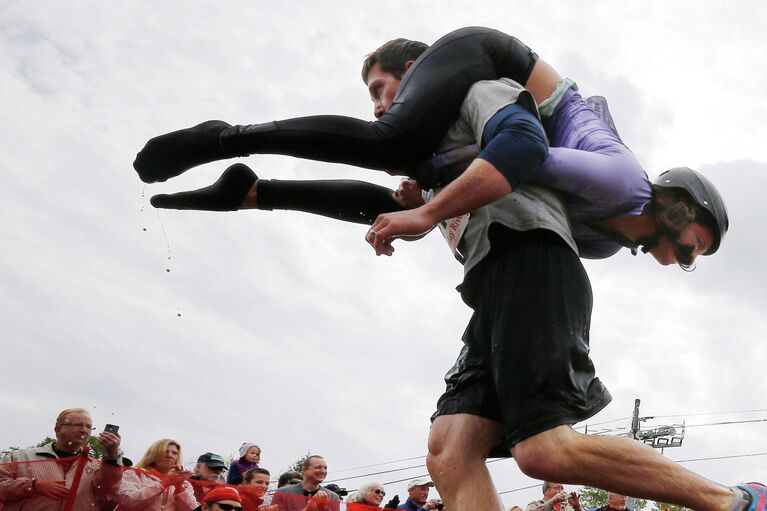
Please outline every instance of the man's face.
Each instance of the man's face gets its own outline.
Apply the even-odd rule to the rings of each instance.
[[[412,501],[420,506],[424,504],[428,499],[430,487],[427,483],[426,485],[414,486],[408,490],[408,494]]]
[[[400,80],[390,73],[386,72],[382,70],[379,63],[373,65],[368,73],[367,80],[368,88],[371,99],[374,103],[374,114],[376,118],[380,118],[391,106],[400,84]]]
[[[224,467],[218,467],[212,468],[204,463],[197,463],[194,470],[194,475],[199,477],[204,480],[215,482],[221,481],[222,480],[221,476],[224,470]]]
[[[55,426],[54,430],[56,435],[56,447],[63,451],[73,453],[80,450],[90,436],[92,429],[92,420],[89,415],[82,413],[71,413],[65,416],[61,424]]]
[[[650,252],[660,264],[665,265],[675,264],[679,262],[676,252],[679,248],[686,251],[691,255],[693,260],[698,256],[708,251],[713,243],[714,235],[710,228],[699,223],[692,223],[682,230],[676,243],[670,240],[665,236],[660,237],[658,243]]]
[[[311,465],[307,468],[303,470],[303,481],[312,484],[319,484],[323,482],[327,475],[327,465],[323,458],[313,457],[311,460]]]
[[[547,489],[544,493],[545,500],[549,500],[559,493],[563,491],[564,489],[563,485],[559,483],[551,483]]]
[[[626,507],[626,496],[613,493],[608,494],[608,508],[623,511]]]

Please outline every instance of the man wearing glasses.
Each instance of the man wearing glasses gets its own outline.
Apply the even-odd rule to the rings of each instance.
[[[243,511],[242,500],[238,490],[232,487],[226,486],[213,489],[206,493],[202,499],[201,504],[195,511]]]
[[[77,470],[73,468],[81,458],[77,457],[82,451],[94,429],[88,410],[80,408],[64,409],[57,417],[54,429],[56,440],[43,446],[14,450],[0,460],[0,502],[5,504],[4,511],[24,508],[37,510],[58,509],[69,495]],[[97,502],[106,502],[114,494],[122,472],[113,466],[122,464],[119,433],[103,432],[97,436],[105,451],[104,463],[88,455],[75,498],[75,508],[89,509]],[[52,463],[25,463],[37,460],[50,460]]]

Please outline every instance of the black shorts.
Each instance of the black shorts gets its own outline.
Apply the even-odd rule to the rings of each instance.
[[[590,283],[577,255],[552,231],[515,232],[493,225],[492,249],[486,258],[469,272],[461,289],[463,299],[475,310],[463,337],[464,345],[456,362],[445,378],[447,389],[439,399],[433,421],[437,416],[464,413],[484,417],[502,424],[504,429],[503,445],[506,457],[510,448],[526,438],[561,425],[573,424],[593,416],[611,401],[611,395],[595,375],[594,366],[589,357],[589,333],[592,298]]]

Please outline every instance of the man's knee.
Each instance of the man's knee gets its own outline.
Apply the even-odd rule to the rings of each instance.
[[[432,473],[443,471],[452,467],[468,466],[474,463],[484,463],[490,450],[499,440],[501,436],[501,429],[499,424],[481,417],[465,414],[438,416],[432,424],[428,442],[427,466]]]
[[[563,473],[567,471],[567,468],[572,461],[574,443],[577,435],[569,426],[562,426],[537,434],[516,444],[512,450],[512,454],[521,471],[530,477],[543,480],[560,480]]]

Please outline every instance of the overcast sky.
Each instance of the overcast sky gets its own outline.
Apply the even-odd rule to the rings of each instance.
[[[211,213],[156,211],[147,203],[152,194],[196,188],[212,182],[231,161],[205,165],[164,184],[143,186],[131,167],[135,154],[151,136],[212,119],[249,123],[302,115],[330,113],[372,119],[372,106],[358,74],[363,57],[385,41],[402,36],[430,43],[450,30],[468,25],[487,25],[518,36],[562,74],[577,80],[584,95],[606,95],[621,136],[653,177],[667,168],[686,164],[704,172],[717,184],[727,201],[732,225],[720,251],[689,274],[626,251],[606,261],[585,262],[593,285],[592,355],[599,375],[614,396],[613,404],[588,422],[613,433],[626,431],[636,396],[642,399],[641,415],[660,417],[642,426],[688,422],[683,447],[665,451],[671,459],[688,460],[767,452],[765,423],[702,425],[767,418],[764,377],[767,271],[760,260],[765,248],[762,192],[767,186],[767,113],[762,93],[767,72],[764,2],[581,2],[435,1],[377,2],[321,1],[0,2],[0,166],[3,174],[0,266],[3,384],[0,388],[0,447],[27,446],[51,434],[58,410],[76,405],[91,408],[95,425],[120,424],[125,453],[136,461],[152,441],[169,436],[181,442],[187,462],[206,451],[232,455],[244,440],[263,447],[262,465],[278,473],[308,450],[327,456],[331,479],[422,464],[422,459],[345,472],[339,470],[425,455],[430,415],[444,386],[442,378],[460,349],[460,336],[471,313],[454,290],[463,275],[438,233],[398,249],[393,258],[377,258],[363,240],[365,227],[289,212]],[[361,178],[396,188],[397,180],[378,172],[275,156],[255,156],[244,160],[264,178]],[[689,462],[687,466],[724,483],[767,479],[764,456]],[[499,492],[536,484],[507,459],[490,465]],[[426,473],[421,467],[340,482],[351,489],[370,480],[389,482]],[[504,494],[505,504],[525,504],[541,495],[538,488]],[[386,487],[404,497],[404,482]]]

